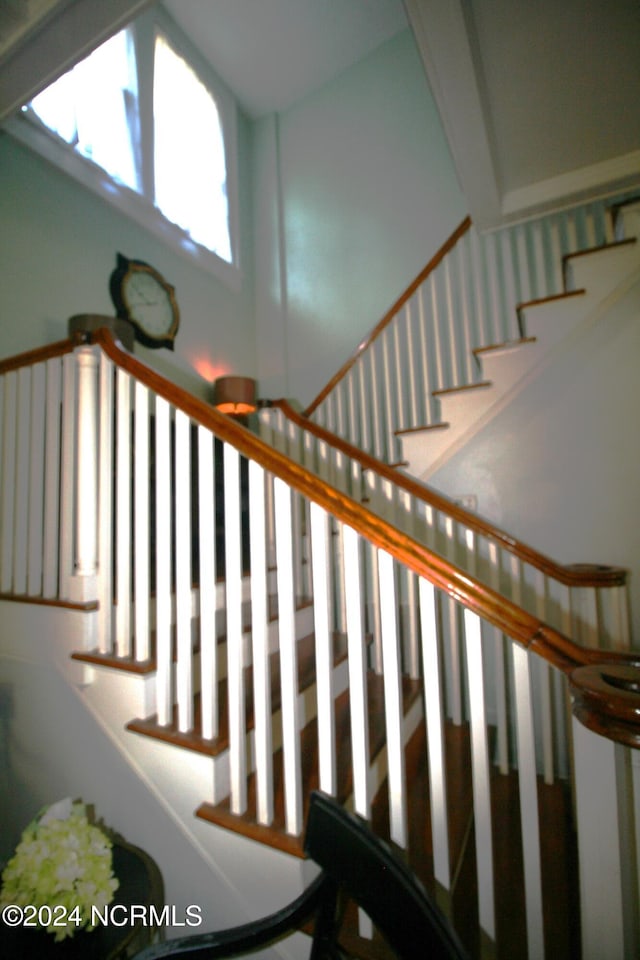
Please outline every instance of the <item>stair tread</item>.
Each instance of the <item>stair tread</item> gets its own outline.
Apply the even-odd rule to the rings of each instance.
[[[433,430],[447,429],[451,425],[447,422],[439,422],[432,424],[420,425],[409,428],[398,429],[394,431],[394,435],[398,436]],[[405,461],[406,465],[409,465],[408,461]]]
[[[587,291],[583,288],[573,290],[569,290],[539,298],[533,298],[529,300],[520,302],[516,306],[516,311],[518,312],[529,308],[560,301],[576,297],[584,296]]]
[[[490,381],[481,381],[473,383],[458,386],[440,389],[432,392],[433,397],[441,397],[458,393],[462,394],[470,391],[487,388],[493,385]]]
[[[228,708],[228,682],[225,677],[218,682],[218,705],[219,727],[217,737],[212,740],[202,736],[201,694],[194,695],[194,721],[192,730],[185,732],[179,730],[177,705],[173,709],[172,721],[168,726],[159,725],[157,715],[131,720],[127,725],[128,730],[187,749],[212,756],[217,756],[229,747]],[[302,692],[315,682],[315,637],[311,634],[297,642],[298,661],[298,692]],[[276,711],[281,707],[280,664],[278,651],[269,655],[271,686],[271,711]],[[249,665],[245,670],[245,720],[247,732],[254,728],[253,704],[253,670]],[[334,667],[346,657],[346,638],[337,632],[334,636]]]
[[[507,350],[514,349],[520,346],[536,342],[537,338],[535,337],[524,337],[516,339],[505,341],[480,347],[474,348],[472,352],[476,356],[493,352],[494,351]]]

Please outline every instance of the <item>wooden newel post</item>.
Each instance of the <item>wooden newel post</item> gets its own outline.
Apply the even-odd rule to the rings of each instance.
[[[77,379],[76,483],[75,548],[73,586],[74,600],[83,601],[96,599],[97,592],[98,468],[98,357],[93,347],[87,346],[76,349]]]
[[[572,672],[570,679],[574,715],[573,726],[576,805],[583,960],[635,960],[640,954],[640,909],[638,863],[638,829],[640,825],[640,745],[640,665],[605,664],[580,667]]]

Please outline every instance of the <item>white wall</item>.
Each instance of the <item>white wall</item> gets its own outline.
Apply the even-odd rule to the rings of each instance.
[[[67,318],[80,313],[115,314],[107,286],[119,252],[152,263],[175,287],[182,318],[173,354],[165,349],[150,351],[136,344],[135,354],[155,366],[172,379],[206,397],[209,383],[222,373],[255,373],[255,362],[250,214],[246,193],[242,211],[243,235],[243,276],[240,290],[236,293],[212,275],[196,267],[130,220],[5,134],[0,134],[0,260],[3,280],[0,289],[0,357],[5,357],[67,336]],[[247,129],[240,123],[240,153],[246,176],[250,175]]]
[[[438,472],[427,481],[452,497],[474,493],[478,499],[478,512],[527,543],[563,563],[592,562],[621,566],[631,571],[631,601],[636,645],[640,645],[640,526],[638,522],[640,479],[640,448],[637,441],[636,411],[640,408],[640,382],[637,369],[640,353],[640,283],[592,328],[585,331],[498,415]]]
[[[260,387],[264,396],[288,395],[307,405],[345,361],[467,213],[457,182],[443,133],[410,30],[391,39],[363,61],[280,116],[264,119],[254,130],[256,271],[256,314]]]

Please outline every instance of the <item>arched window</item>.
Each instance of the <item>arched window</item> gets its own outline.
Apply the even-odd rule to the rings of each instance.
[[[221,260],[225,278],[229,278],[228,265],[237,266],[235,255],[237,217],[229,184],[230,164],[235,164],[235,104],[227,91],[195,51],[191,55],[189,43],[174,24],[155,10],[112,37],[25,106],[20,119],[9,124],[9,130],[183,253],[218,273]],[[153,49],[153,62],[143,53]]]
[[[194,241],[203,245],[227,261],[232,260],[228,221],[227,176],[223,133],[218,109],[214,97],[187,61],[174,50],[165,36],[158,33],[155,44],[154,87],[154,177],[155,203],[167,218],[185,230]]]
[[[138,131],[137,88],[135,54],[130,30],[123,30],[100,46],[89,56],[34,98],[25,110],[32,110],[42,123],[82,155],[96,163],[117,181],[135,190],[140,190],[139,168],[135,145],[139,138]]]

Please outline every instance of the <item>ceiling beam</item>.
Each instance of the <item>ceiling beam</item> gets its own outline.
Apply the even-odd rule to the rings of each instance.
[[[465,195],[474,224],[479,228],[499,222],[501,214],[501,191],[494,153],[489,112],[484,101],[473,52],[472,42],[460,0],[405,0],[405,7],[425,68],[430,86],[441,117],[462,191]]]

